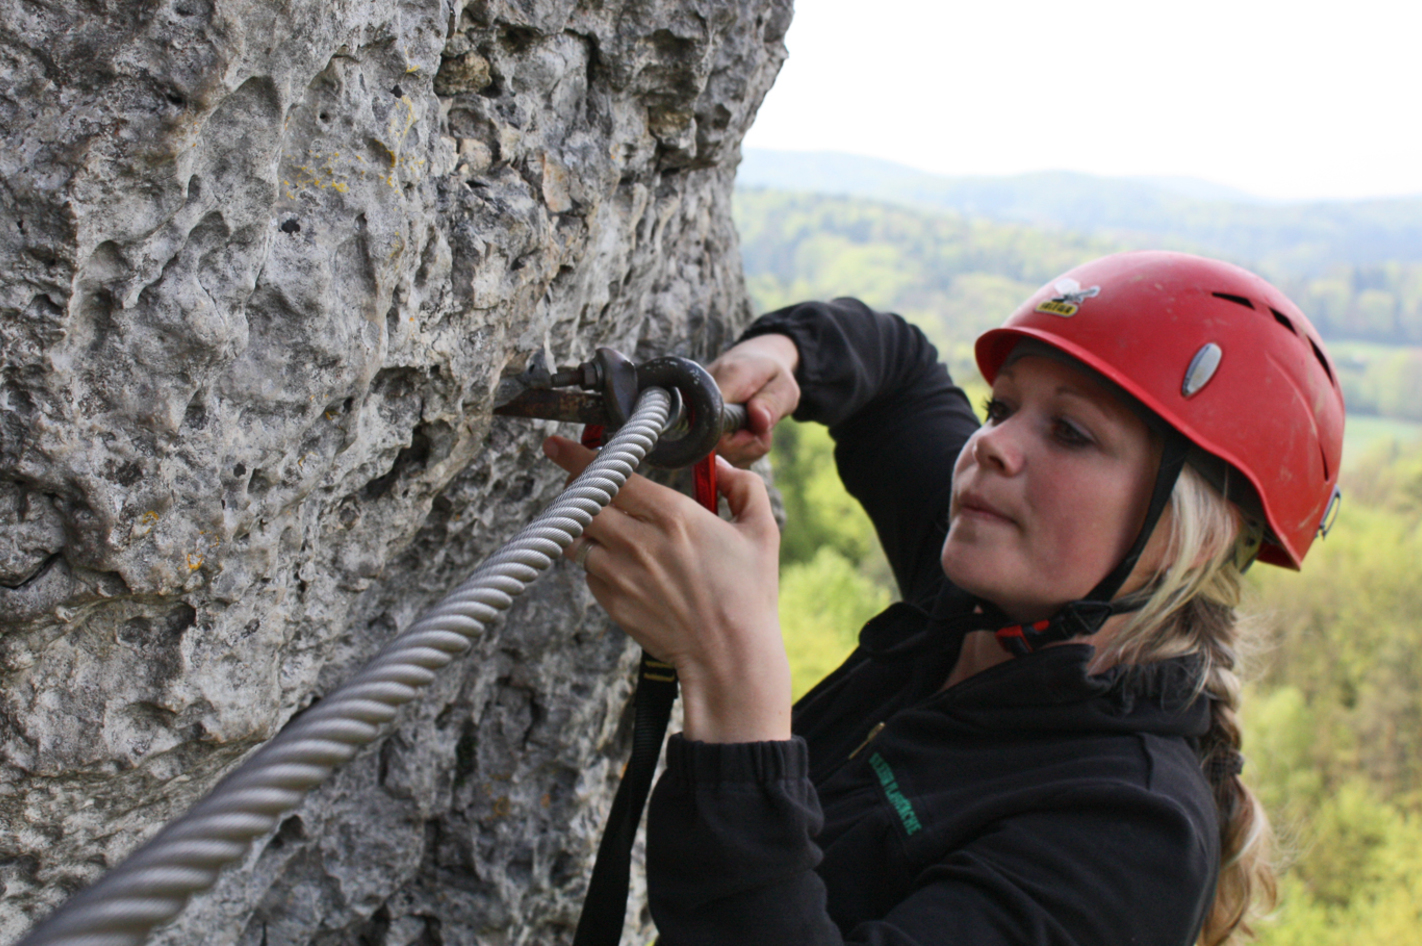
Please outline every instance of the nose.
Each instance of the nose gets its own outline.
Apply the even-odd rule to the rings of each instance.
[[[1016,436],[1015,417],[981,428],[974,434],[971,446],[973,458],[980,466],[1008,476],[1014,475],[1022,469],[1023,452]]]

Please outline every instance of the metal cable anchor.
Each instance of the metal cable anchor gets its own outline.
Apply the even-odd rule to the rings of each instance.
[[[494,413],[503,416],[537,418],[601,425],[612,431],[626,423],[641,392],[651,387],[665,388],[672,396],[672,412],[665,432],[645,461],[654,466],[669,469],[689,466],[709,455],[724,434],[747,426],[745,405],[725,403],[716,382],[704,368],[692,360],[674,356],[659,357],[637,365],[615,349],[599,348],[592,359],[575,366],[549,370],[542,352],[537,353],[523,373],[504,379],[496,393]]]

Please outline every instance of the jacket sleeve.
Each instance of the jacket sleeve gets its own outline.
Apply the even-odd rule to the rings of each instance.
[[[1192,946],[1214,890],[1213,855],[1186,814],[1161,797],[1144,791],[1122,792],[1118,786],[1084,786],[1049,809],[1027,809],[1003,818],[918,873],[907,895],[881,917],[841,931],[829,913],[824,883],[814,870],[822,855],[812,839],[823,821],[813,788],[805,775],[807,756],[804,741],[723,745],[692,743],[676,735],[668,746],[668,766],[653,795],[648,824],[648,891],[659,946],[1016,946],[1095,946],[1102,943],[1132,943],[1138,946]]]
[[[804,303],[767,314],[754,322],[742,338],[771,333],[788,335],[796,344],[800,358],[797,377],[802,397],[794,419],[826,423],[836,444],[835,459],[846,488],[863,506],[873,522],[905,601],[926,605],[942,582],[937,556],[945,535],[953,465],[964,442],[979,425],[966,397],[954,383],[923,333],[896,315],[875,312],[856,299],[839,299],[826,303]]]

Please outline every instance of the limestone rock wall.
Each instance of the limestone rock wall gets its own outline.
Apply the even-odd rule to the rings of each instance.
[[[749,317],[728,206],[739,142],[783,58],[789,0],[0,0],[0,599],[0,941],[9,941],[198,798],[215,780],[449,589],[556,492],[563,478],[537,451],[550,426],[490,420],[492,387],[541,348],[566,364],[599,346],[706,357]],[[631,648],[593,607],[576,569],[559,566],[399,720],[395,733],[348,765],[156,940],[167,944],[519,944],[568,942],[600,825],[625,752]]]

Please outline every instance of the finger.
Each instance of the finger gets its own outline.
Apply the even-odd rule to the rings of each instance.
[[[634,475],[623,486],[611,505],[601,510],[585,528],[583,534],[590,541],[609,545],[616,542],[636,541],[626,536],[626,530],[617,528],[623,524],[617,521],[628,519],[632,516],[627,509],[616,506],[617,499],[623,497],[630,489],[635,497],[638,482],[643,479]],[[545,455],[558,465],[569,472],[568,483],[582,473],[597,455],[595,451],[567,438],[553,436],[546,439],[543,444]],[[563,555],[571,560],[586,547],[576,540],[564,549]],[[614,515],[607,515],[610,509]]]
[[[593,450],[566,438],[558,436],[551,436],[542,443],[543,451],[548,458],[573,476],[581,474],[597,455]]]
[[[769,334],[756,337],[738,344],[712,363],[710,370],[728,401],[737,402],[762,401],[769,410],[767,428],[795,410],[798,404],[800,392],[794,373],[798,364],[798,351],[792,339],[778,334]]]
[[[778,378],[779,373],[773,363],[765,360],[751,361],[740,359],[731,363],[716,379],[726,403],[743,403],[747,411],[747,428],[758,434],[770,429],[785,413],[788,394],[785,384]]]
[[[777,420],[773,402],[765,397],[759,395],[746,404],[747,422],[746,429],[755,435],[761,435],[772,429]]]
[[[754,473],[736,468],[718,456],[717,484],[718,492],[725,497],[735,523],[758,531],[771,530],[778,533],[769,496],[762,479]]]
[[[697,510],[702,509],[694,500],[676,490],[654,482],[642,476],[633,474],[627,481],[612,501],[612,507],[632,519],[648,524],[663,524],[674,518],[688,514],[688,509]]]
[[[723,441],[729,442],[742,434],[748,434],[749,438],[743,437],[739,439],[759,438],[770,430],[774,425],[773,408],[762,401],[753,399],[743,404],[746,418],[744,426],[727,431],[723,436]]]
[[[717,447],[718,454],[737,467],[747,467],[758,460],[769,452],[771,443],[771,432],[758,435],[746,428],[725,435]]]
[[[648,564],[646,546],[656,538],[652,535],[628,536],[629,529],[651,530],[648,526],[626,516],[615,513],[611,515],[605,510],[593,522],[580,538],[574,541],[563,554],[589,574],[618,585],[619,594],[627,594],[630,587],[628,583],[644,572]]]
[[[581,537],[574,540],[563,552],[564,557],[583,568],[587,569],[587,562],[592,550],[598,543],[591,537],[585,534]]]
[[[732,356],[727,358],[723,356],[712,363],[708,369],[720,389],[725,400],[732,403],[742,403],[754,396],[770,379],[777,367],[766,360]]]
[[[551,436],[543,442],[543,449],[546,456],[569,473],[568,483],[585,471],[598,454],[596,450],[586,447],[575,441],[558,436]],[[629,510],[627,504],[632,501],[631,497],[623,498],[630,488],[635,497],[640,482],[646,482],[644,478],[634,475],[628,479],[612,502],[625,512]],[[621,504],[617,499],[624,499]]]
[[[611,505],[601,510],[584,529],[583,536],[601,546],[603,551],[616,557],[622,557],[655,539],[655,533],[660,526]]]
[[[783,372],[776,372],[755,394],[747,404],[747,408],[752,430],[758,434],[767,432],[796,407],[798,403],[800,392],[798,384],[791,375]]]
[[[635,474],[627,479],[611,503],[616,509],[635,517],[651,521],[656,520],[669,503],[688,500],[679,493]],[[553,435],[544,441],[543,448],[546,456],[574,476],[581,474],[598,454],[594,451],[566,438]]]

